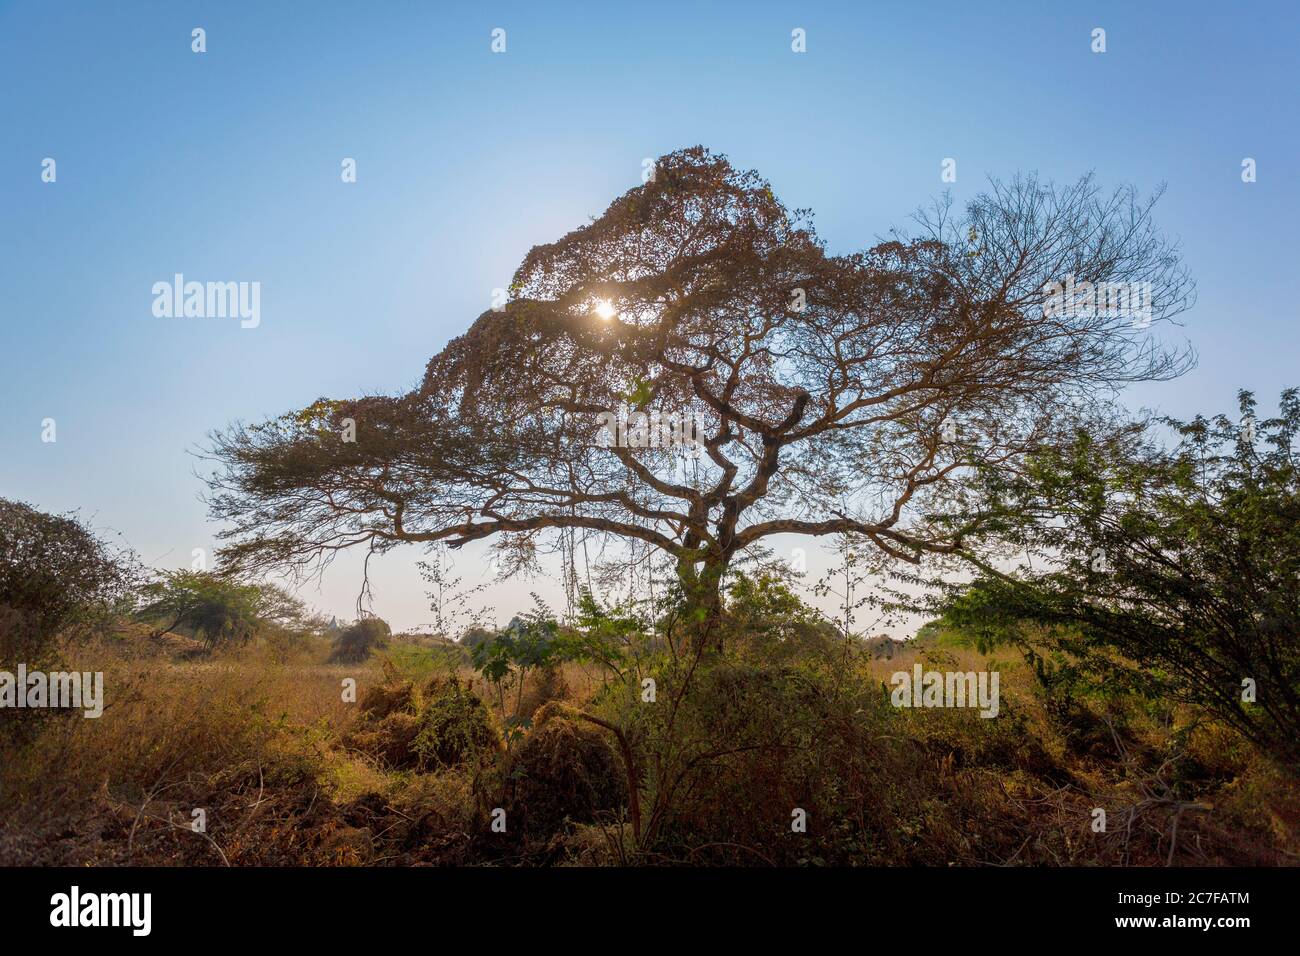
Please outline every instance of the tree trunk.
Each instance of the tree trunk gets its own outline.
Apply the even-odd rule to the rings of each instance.
[[[721,653],[723,646],[721,620],[723,607],[721,585],[728,563],[725,559],[711,558],[705,560],[702,569],[697,570],[693,563],[679,562],[678,572],[685,599],[684,622],[687,630],[688,642],[694,646],[702,646],[705,653]]]

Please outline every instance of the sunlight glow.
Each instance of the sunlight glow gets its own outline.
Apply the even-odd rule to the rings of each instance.
[[[596,302],[594,309],[595,314],[604,320],[608,320],[612,318],[617,314],[615,309],[611,303],[607,300],[601,299]]]

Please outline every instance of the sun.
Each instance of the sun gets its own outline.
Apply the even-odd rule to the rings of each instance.
[[[596,302],[594,309],[595,314],[604,320],[612,319],[617,313],[615,307],[607,300],[601,299]]]

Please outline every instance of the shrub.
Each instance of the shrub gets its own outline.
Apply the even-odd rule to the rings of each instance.
[[[483,701],[453,675],[447,680],[434,679],[426,689],[424,706],[420,716],[420,729],[412,747],[421,769],[438,769],[457,766],[495,752],[500,747],[500,736],[494,726],[491,715]]]
[[[0,662],[23,662],[32,667],[49,661],[55,636],[70,629],[99,622],[129,595],[135,583],[136,566],[130,553],[113,551],[75,517],[47,515],[21,503],[0,499]]]
[[[392,680],[369,688],[362,697],[358,722],[345,737],[345,743],[382,761],[393,769],[438,770],[459,766],[496,752],[500,745],[500,739],[486,705],[454,676],[448,679],[435,678],[420,692],[410,680]]]
[[[1294,775],[1300,775],[1300,560],[1300,468],[1293,450],[1300,435],[1300,390],[1283,392],[1279,417],[1255,423],[1255,401],[1249,392],[1239,394],[1239,418],[1222,415],[1185,422],[1165,420],[1182,438],[1173,452],[1148,448],[1136,440],[1099,442],[1083,431],[1070,446],[1042,450],[1022,476],[985,476],[999,492],[1012,528],[1031,556],[1046,559],[1009,573],[985,566],[973,585],[946,587],[945,622],[974,632],[983,644],[1016,643],[1044,670],[1044,650],[1064,662],[1062,677],[1112,690],[1124,688],[1157,701],[1189,703],[1228,724]]]
[[[552,664],[537,670],[526,683],[517,716],[530,722],[544,705],[551,702],[567,699],[570,694],[570,689],[560,666]]]
[[[519,820],[523,831],[530,836],[549,835],[559,830],[566,819],[576,823],[594,822],[601,814],[615,811],[627,804],[628,796],[624,770],[617,756],[606,741],[604,731],[554,713],[547,707],[538,714],[541,722],[527,737],[511,758],[508,777],[511,788],[510,817]]]
[[[373,651],[385,647],[391,635],[391,628],[383,619],[373,616],[360,619],[344,630],[339,636],[329,660],[333,663],[359,663],[367,659]]]
[[[843,648],[843,640],[834,627],[815,609],[804,603],[785,582],[765,571],[753,576],[743,573],[737,573],[728,587],[728,598],[722,625],[723,642],[748,658],[775,662],[827,655]]]
[[[363,693],[359,706],[362,713],[373,720],[380,720],[395,712],[403,712],[413,714],[418,712],[418,699],[413,682],[407,681],[389,681],[385,683],[372,685]]]
[[[482,644],[491,642],[495,636],[494,632],[480,626],[474,626],[465,630],[458,639],[458,643],[471,651]]]

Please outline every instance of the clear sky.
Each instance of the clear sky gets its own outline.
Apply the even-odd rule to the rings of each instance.
[[[1298,112],[1300,4],[1171,2],[879,3],[506,3],[0,2],[0,493],[57,513],[75,508],[157,567],[189,566],[192,549],[215,547],[192,451],[213,427],[280,414],[316,399],[409,389],[430,357],[476,318],[533,244],[557,239],[640,181],[642,159],[700,142],[765,175],[789,207],[810,207],[832,253],[868,246],[941,190],[941,160],[957,159],[956,197],[970,197],[989,175],[1031,170],[1064,181],[1094,169],[1103,185],[1169,186],[1157,220],[1180,241],[1200,294],[1181,331],[1200,352],[1200,366],[1178,381],[1135,389],[1131,402],[1179,415],[1230,410],[1238,387],[1255,389],[1269,411],[1282,387],[1300,384],[1296,218],[1300,205]],[[261,282],[261,325],[244,330],[236,320],[155,318],[151,286],[180,272],[190,279]],[[411,547],[374,564],[375,610],[400,628],[430,621]],[[303,596],[328,612],[352,616],[360,561],[342,561]],[[492,590],[502,624],[544,581]],[[458,569],[472,579],[484,569],[480,551],[467,549]],[[341,182],[341,160],[356,159],[357,183]],[[206,29],[207,53],[191,52],[193,28]],[[807,53],[791,52],[792,29],[805,29]],[[491,52],[493,28],[506,30],[506,53]],[[1241,181],[1245,157],[1256,160],[1257,182]],[[1093,29],[1106,30],[1106,52],[1092,53]],[[57,441],[41,441],[45,418],[55,419]],[[55,159],[55,182],[42,181],[44,159]]]

